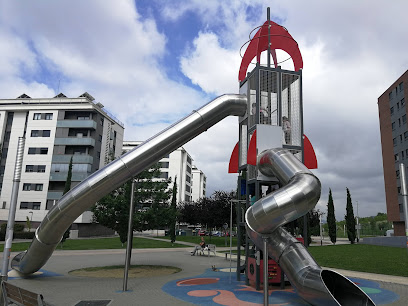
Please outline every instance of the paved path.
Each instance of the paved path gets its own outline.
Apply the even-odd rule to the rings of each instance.
[[[186,243],[186,248],[140,249],[133,249],[131,264],[178,266],[182,271],[178,273],[166,276],[146,278],[129,278],[127,293],[122,291],[123,285],[123,279],[110,279],[81,277],[69,275],[69,271],[86,267],[118,265],[123,265],[125,260],[125,249],[72,251],[56,250],[43,269],[44,273],[40,275],[34,275],[27,278],[16,278],[10,277],[10,282],[29,290],[43,294],[46,301],[54,305],[77,305],[79,301],[90,300],[111,300],[111,305],[194,305],[186,300],[183,301],[166,293],[163,289],[165,285],[186,278],[194,278],[209,270],[212,266],[221,267],[230,267],[230,261],[225,259],[225,254],[219,253],[217,257],[197,256],[189,256],[194,244]],[[377,281],[380,287],[394,292],[400,296],[400,300],[384,305],[400,306],[408,304],[408,278],[390,276],[333,269],[346,276]],[[222,249],[228,250],[228,248],[217,248],[217,252]],[[231,276],[235,280],[235,272]],[[234,268],[237,262],[232,262]]]

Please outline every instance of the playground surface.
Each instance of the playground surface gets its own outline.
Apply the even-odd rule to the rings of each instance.
[[[123,292],[123,279],[82,277],[70,275],[69,271],[86,267],[107,266],[125,264],[125,250],[60,251],[56,250],[45,266],[37,273],[27,278],[20,278],[11,272],[9,276],[9,282],[23,288],[43,295],[46,302],[52,305],[100,305],[214,305],[263,305],[263,291],[257,291],[250,287],[246,286],[244,281],[237,281],[234,269],[237,262],[225,260],[225,255],[219,253],[217,257],[213,256],[190,256],[191,246],[185,248],[169,249],[133,249],[131,264],[176,266],[183,270],[179,273],[157,277],[129,278],[127,287],[129,291]],[[338,271],[347,276],[365,291],[374,301],[378,305],[407,305],[408,297],[408,278],[346,271]],[[269,301],[270,305],[307,305],[297,295],[288,284],[282,291],[279,286],[270,286],[270,292]],[[212,266],[216,266],[216,271],[212,271]]]

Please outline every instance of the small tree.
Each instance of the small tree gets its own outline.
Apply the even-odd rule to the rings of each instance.
[[[337,233],[336,228],[336,222],[334,206],[331,189],[329,189],[329,197],[327,207],[328,210],[327,215],[327,219],[329,235],[331,241],[334,245],[336,242]]]
[[[73,156],[71,156],[68,169],[67,177],[64,188],[63,195],[65,194],[71,189],[72,175]],[[70,225],[66,231],[65,231],[61,240],[61,249],[63,246],[63,244],[70,235],[70,231],[72,227],[72,225]]]
[[[173,244],[176,240],[176,228],[175,230],[176,224],[177,202],[177,185],[176,180],[177,182],[177,175],[174,180],[174,183],[172,191],[171,211],[170,229],[170,233],[169,231],[171,241]]]
[[[356,228],[356,223],[354,215],[351,197],[350,193],[348,188],[346,188],[347,192],[347,198],[346,213],[345,217],[347,229],[347,233],[349,241],[353,244],[354,244],[356,236],[356,231],[355,226]]]

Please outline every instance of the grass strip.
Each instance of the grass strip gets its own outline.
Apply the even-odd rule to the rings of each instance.
[[[126,249],[126,243],[122,244],[120,241],[119,237],[112,237],[114,238],[82,239],[68,239],[64,242],[63,246],[58,245],[57,250],[85,250],[108,249]],[[133,237],[133,249],[152,248],[182,248],[187,246],[179,244],[176,243],[172,244],[166,241],[161,241],[137,237]],[[11,251],[14,252],[24,251],[27,250],[31,242],[19,242],[17,243],[13,243]],[[4,244],[0,244],[0,251],[3,251]]]
[[[313,246],[308,249],[319,265],[327,267],[356,271],[373,273],[400,276],[408,277],[408,255],[407,250],[403,248],[380,246],[360,244],[348,244],[350,245],[317,246]]]

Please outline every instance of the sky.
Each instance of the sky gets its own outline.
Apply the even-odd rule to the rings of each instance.
[[[220,95],[239,92],[238,73],[241,58],[251,31],[266,22],[266,8],[271,7],[271,20],[284,26],[298,43],[303,59],[303,85],[304,131],[315,148],[319,168],[312,171],[322,182],[322,196],[316,208],[327,213],[328,191],[332,190],[337,220],[343,220],[346,208],[346,187],[350,190],[355,212],[362,218],[386,211],[377,100],[380,95],[400,76],[408,69],[408,19],[406,15],[408,2],[401,0],[386,2],[377,0],[349,1],[267,1],[263,0],[223,1],[212,0],[202,1],[126,0],[108,1],[86,0],[36,1],[24,0],[2,0],[0,6],[0,99],[15,98],[24,93],[33,98],[53,97],[62,91],[67,97],[76,97],[87,91],[125,124],[125,140],[145,140]],[[232,190],[236,188],[236,174],[228,174],[228,164],[233,147],[238,140],[238,121],[236,117],[225,119],[184,146],[194,160],[194,164],[207,175],[207,196],[218,190]]]

